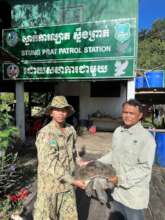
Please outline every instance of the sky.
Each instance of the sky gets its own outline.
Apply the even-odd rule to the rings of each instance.
[[[146,29],[150,29],[152,25],[152,24],[155,20],[164,18],[165,20],[165,0],[139,0],[139,30]]]

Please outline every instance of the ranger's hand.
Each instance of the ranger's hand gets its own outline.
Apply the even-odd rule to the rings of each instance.
[[[82,180],[75,180],[72,182],[72,186],[73,185],[82,189],[85,189],[86,185],[84,181]]]
[[[80,158],[76,158],[76,162],[78,166],[79,165],[81,167],[85,166],[92,162],[93,162],[93,160],[87,161],[88,160],[83,160]]]
[[[67,183],[72,184],[74,180],[72,176],[68,174],[66,174],[60,178],[59,181],[62,183]]]

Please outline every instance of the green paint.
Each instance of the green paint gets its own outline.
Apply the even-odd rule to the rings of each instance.
[[[128,78],[132,77],[132,70],[134,67],[134,59],[122,59],[120,60],[105,60],[81,61],[77,62],[72,61],[52,63],[31,63],[27,64],[23,63],[17,66],[13,66],[12,64],[4,64],[4,79],[14,79],[18,80],[21,79],[25,80],[32,79],[34,80],[39,79],[92,79],[119,78]]]
[[[127,56],[131,57],[135,57],[135,29],[136,25],[135,23],[135,19],[117,19],[117,20],[83,23],[85,24],[80,24],[64,25],[49,27],[41,27],[21,29],[11,29],[5,30],[3,34],[4,38],[4,45],[5,49],[9,51],[13,54],[18,57],[22,60],[46,60],[50,59],[54,60],[65,59],[74,59],[79,60],[83,59],[115,57],[123,57]]]

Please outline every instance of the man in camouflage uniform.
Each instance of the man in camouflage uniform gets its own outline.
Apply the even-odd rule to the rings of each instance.
[[[75,160],[74,156],[76,151],[75,148],[76,132],[74,128],[69,124],[65,123],[65,119],[73,113],[74,111],[73,107],[69,104],[64,96],[55,96],[52,101],[50,106],[47,109],[47,113],[52,117],[52,121],[40,130],[38,134],[36,142],[38,157],[38,170],[37,193],[37,199],[35,204],[34,215],[34,220],[78,220],[76,206],[75,193],[72,185],[81,187],[81,182],[77,180],[72,181],[71,184],[61,181],[65,176],[72,176],[75,168]]]

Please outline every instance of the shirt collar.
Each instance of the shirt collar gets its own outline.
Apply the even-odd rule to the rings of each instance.
[[[61,128],[57,127],[53,120],[50,122],[50,125],[53,132],[54,129],[54,133],[55,131],[58,135],[62,135],[63,137],[64,133],[59,129]],[[69,128],[70,126],[65,122],[64,126],[65,130],[65,136],[69,136],[72,132],[73,131]]]
[[[121,128],[121,132],[127,132],[132,135],[133,133],[137,131],[141,126],[142,128],[141,122],[137,122],[137,123],[129,128],[125,128],[123,125]]]

